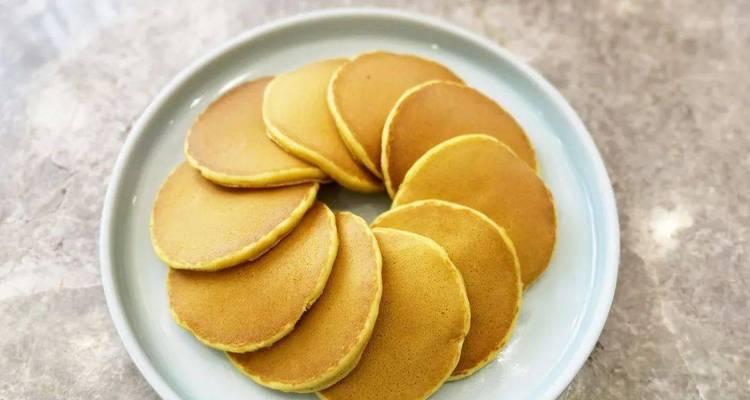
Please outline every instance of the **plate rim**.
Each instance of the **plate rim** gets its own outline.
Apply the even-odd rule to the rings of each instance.
[[[591,353],[603,330],[614,298],[620,260],[620,239],[619,218],[612,184],[600,153],[590,133],[576,112],[559,91],[538,72],[508,50],[486,38],[438,18],[417,13],[390,9],[366,7],[362,8],[334,8],[303,13],[271,21],[241,33],[209,51],[183,69],[162,88],[136,120],[129,132],[116,159],[108,182],[101,215],[99,238],[99,256],[102,285],[108,309],[116,330],[129,356],[145,379],[162,399],[182,399],[164,379],[154,366],[139,343],[126,315],[114,277],[112,236],[115,205],[119,198],[126,167],[133,156],[135,147],[146,125],[176,89],[186,82],[196,72],[222,55],[247,42],[262,36],[297,25],[332,19],[358,17],[375,17],[421,25],[446,32],[478,45],[505,60],[544,92],[573,127],[585,151],[594,164],[594,181],[601,193],[603,237],[607,250],[602,267],[602,301],[593,305],[591,328],[581,336],[581,344],[574,352],[568,365],[543,392],[543,399],[555,399],[568,387]]]

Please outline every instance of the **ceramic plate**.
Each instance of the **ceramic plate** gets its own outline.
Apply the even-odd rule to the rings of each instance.
[[[467,82],[495,99],[520,122],[536,148],[543,178],[556,198],[558,217],[558,243],[550,268],[526,293],[517,327],[503,355],[470,378],[446,384],[433,398],[439,399],[553,399],[564,390],[589,355],[604,325],[614,293],[619,255],[619,228],[613,192],[599,153],[580,119],[558,92],[539,74],[490,41],[427,17],[382,10],[334,10],[293,17],[247,32],[189,66],[164,88],[135,124],[117,160],[106,197],[101,225],[100,251],[103,285],[113,321],[132,359],[157,392],[165,399],[301,399],[315,396],[289,395],[261,388],[235,370],[222,353],[205,347],[172,321],[165,290],[165,269],[151,249],[148,226],[153,198],[165,177],[182,159],[183,137],[195,116],[222,93],[243,80],[284,72],[320,58],[348,56],[374,49],[417,54],[444,63]],[[390,205],[386,197],[352,194],[328,184],[320,196],[334,208],[349,209],[371,220]]]

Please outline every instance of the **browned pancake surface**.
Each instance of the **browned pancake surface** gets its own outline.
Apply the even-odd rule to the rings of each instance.
[[[238,368],[258,383],[280,390],[302,392],[320,390],[336,382],[354,367],[370,337],[378,312],[382,290],[380,250],[370,229],[361,218],[349,213],[340,213],[336,215],[340,243],[337,257],[330,276],[322,295],[311,309],[305,314],[291,333],[270,347],[244,354],[228,353],[229,357]]]
[[[460,274],[447,257],[444,250],[431,240],[419,235],[392,229],[374,228],[383,258],[383,292],[378,319],[371,339],[357,367],[345,378],[333,386],[319,393],[324,399],[398,399],[402,400],[423,399],[436,391],[451,374],[459,358],[462,343],[469,329],[470,313],[465,290]]]
[[[270,345],[290,332],[303,313],[320,295],[327,280],[336,256],[338,241],[334,215],[324,204],[316,202],[293,232],[259,259],[217,272],[202,272],[171,269],[168,275],[168,291],[171,309],[177,322],[192,332],[199,340],[212,347],[229,351],[241,352],[250,351]]]
[[[448,139],[462,134],[483,133],[492,136],[505,143],[534,170],[536,166],[535,153],[525,133],[513,117],[492,100],[475,89],[450,82],[435,82],[426,84],[402,99],[396,107],[386,128],[388,132],[384,136],[384,147],[383,166],[386,184],[391,195],[395,194],[408,170],[424,153],[434,146]]]

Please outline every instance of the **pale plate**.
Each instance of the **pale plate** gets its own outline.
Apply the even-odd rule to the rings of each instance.
[[[186,68],[157,96],[132,129],[114,168],[103,210],[100,245],[102,279],[108,305],[116,327],[132,359],[156,391],[165,399],[272,399],[313,397],[279,393],[259,387],[234,369],[222,353],[203,346],[175,324],[169,312],[165,290],[165,269],[150,247],[148,224],[152,201],[163,179],[182,159],[183,136],[197,114],[224,91],[242,81],[289,70],[320,58],[348,56],[374,49],[417,54],[445,63],[467,82],[495,99],[514,115],[531,138],[541,164],[542,175],[556,198],[559,225],[557,250],[548,270],[526,294],[517,328],[502,356],[470,378],[446,384],[433,398],[440,399],[553,399],[564,390],[588,357],[604,325],[614,293],[619,259],[619,233],[615,199],[602,160],[584,125],[562,96],[538,73],[490,41],[433,19],[399,12],[367,9],[325,11],[278,21],[243,34]],[[356,195],[328,184],[321,197],[335,208],[349,209],[369,219],[388,207],[387,197]]]

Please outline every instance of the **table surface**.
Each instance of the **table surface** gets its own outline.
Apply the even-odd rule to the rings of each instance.
[[[622,231],[622,255],[616,296],[606,327],[591,357],[564,395],[564,399],[750,399],[750,264],[748,259],[750,215],[750,97],[750,2],[744,1],[512,1],[428,1],[394,0],[374,4],[437,16],[486,36],[517,54],[543,73],[569,99],[590,130],[607,165],[617,197]],[[129,359],[110,321],[100,284],[97,239],[102,202],[114,160],[132,124],[150,100],[184,66],[213,47],[251,27],[289,15],[324,7],[345,6],[350,2],[306,1],[149,1],[102,0],[94,1],[2,1],[0,10],[0,167],[0,362],[0,399],[101,399],[157,397]]]

